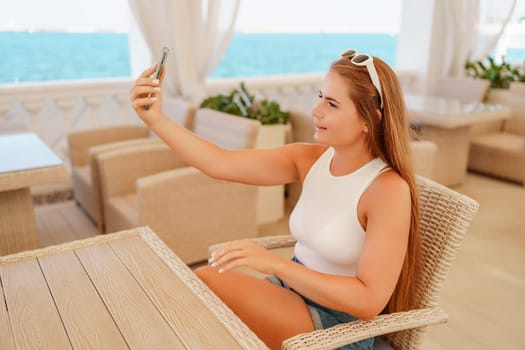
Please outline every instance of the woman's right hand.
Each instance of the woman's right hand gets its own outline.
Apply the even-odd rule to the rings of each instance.
[[[150,126],[162,117],[162,94],[161,89],[165,71],[165,67],[164,66],[158,80],[152,77],[158,64],[154,64],[153,66],[143,72],[135,82],[130,91],[130,97],[133,108],[138,115],[146,125]],[[154,95],[147,97],[150,93]],[[149,109],[144,108],[149,105]]]

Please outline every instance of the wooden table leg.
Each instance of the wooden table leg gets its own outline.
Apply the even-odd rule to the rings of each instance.
[[[37,230],[35,214],[33,209],[32,198],[29,188],[0,192],[0,255],[5,255],[22,251],[34,249],[39,247],[38,235]]]

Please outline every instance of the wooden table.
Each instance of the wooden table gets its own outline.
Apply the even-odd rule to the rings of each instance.
[[[30,191],[31,186],[64,181],[69,177],[62,160],[36,135],[31,133],[14,134],[0,135],[0,255],[9,254],[30,249],[34,249],[39,246],[38,239],[36,221],[32,203],[32,197]]]
[[[268,349],[193,273],[149,228],[143,227],[41,249],[0,257],[0,349],[32,349],[36,348],[59,349],[224,349]]]
[[[511,108],[501,105],[491,105],[483,103],[464,103],[459,100],[439,97],[407,95],[405,97],[410,123],[418,128],[419,138],[434,142],[437,146],[432,180],[447,186],[457,185],[463,182],[466,175],[467,170],[471,128],[477,124],[507,119],[511,114]]]

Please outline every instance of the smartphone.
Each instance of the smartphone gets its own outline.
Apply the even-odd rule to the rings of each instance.
[[[165,47],[163,47],[161,57],[159,61],[155,72],[153,76],[156,79],[158,79],[162,71],[162,69],[167,59],[167,56],[169,52],[169,48]],[[150,106],[151,105],[146,105],[145,104],[144,109],[149,110]],[[151,93],[147,95],[149,96],[147,97],[151,97],[155,94]]]

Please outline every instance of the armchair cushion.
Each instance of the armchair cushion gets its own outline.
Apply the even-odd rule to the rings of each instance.
[[[191,167],[185,167],[144,177],[137,181],[137,194],[128,194],[110,197],[107,202],[106,212],[108,231],[112,232],[142,225],[147,223],[172,250],[187,263],[192,263],[205,260],[207,256],[207,247],[211,244],[228,239],[253,238],[256,234],[255,205],[256,187],[213,179]]]
[[[186,165],[184,161],[174,154],[168,146],[162,143],[156,144],[145,144],[126,148],[103,153],[97,157],[98,164],[100,171],[100,176],[103,200],[111,197],[118,196],[127,195],[136,191],[135,183],[137,179],[146,176],[171,169],[181,167]]]
[[[147,127],[140,125],[128,125],[124,126],[117,126],[73,132],[68,134],[68,146],[70,159],[73,166],[87,165],[88,161],[88,149],[93,146],[114,142],[138,138],[145,138],[149,136],[149,131]]]
[[[139,226],[137,211],[137,198],[136,194],[132,193],[131,194],[110,198],[107,202],[105,210],[106,215],[112,219],[108,222],[107,233],[114,232]]]
[[[162,143],[155,137],[149,137],[152,135],[147,127],[142,125],[123,125],[73,132],[68,135],[69,151],[73,170],[76,166],[89,166],[91,179],[84,177],[79,177],[73,172],[73,183],[74,195],[77,202],[96,223],[101,233],[105,232],[104,217],[104,204],[100,184],[98,164],[96,159],[99,154],[121,148],[134,146],[144,143]],[[181,99],[165,98],[164,111],[171,116],[174,121],[188,128],[192,125],[195,112],[195,105]]]
[[[494,133],[480,136],[472,140],[470,144],[469,169],[475,171],[503,178],[520,183],[525,184],[525,136],[503,132],[501,133]]]
[[[517,82],[512,82],[509,89],[510,95],[508,103],[512,109],[512,114],[511,118],[505,121],[504,127],[504,131],[510,133],[525,136],[525,83]]]
[[[97,225],[101,233],[105,231],[104,224],[104,216],[103,203],[101,197],[100,181],[98,165],[96,159],[99,154],[122,148],[135,146],[143,144],[160,144],[161,140],[154,138],[140,138],[103,144],[91,147],[87,150],[88,158],[87,165],[77,166],[72,166],[72,179],[75,199],[80,206],[85,210],[88,215]]]
[[[162,240],[169,246],[187,263],[193,263],[207,259],[207,247],[211,244],[230,239],[252,238],[256,236],[256,187],[214,179],[204,174],[192,167],[185,167],[141,178],[137,183],[137,204],[139,225],[147,224],[154,229]]]

